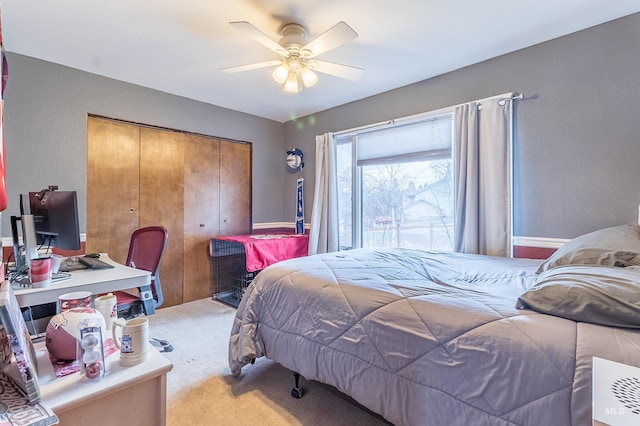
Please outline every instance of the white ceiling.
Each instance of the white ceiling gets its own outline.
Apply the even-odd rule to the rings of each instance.
[[[6,50],[150,88],[282,122],[377,94],[640,11],[640,0],[274,0],[1,0],[3,43]],[[279,59],[276,54],[228,24],[232,21],[248,21],[275,40],[280,38],[279,30],[284,23],[297,22],[306,27],[310,39],[320,34],[342,19],[359,34],[357,39],[321,55],[317,59],[364,68],[364,74],[357,83],[320,73],[318,84],[295,95],[287,95],[271,78],[272,67],[233,74],[222,73],[221,68]]]

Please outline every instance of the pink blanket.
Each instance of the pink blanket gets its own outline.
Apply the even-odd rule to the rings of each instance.
[[[245,248],[246,258],[246,268],[248,272],[259,271],[270,265],[284,260],[306,256],[308,253],[308,235],[304,234],[245,234],[247,235],[224,236],[216,237],[217,240],[224,240],[237,242],[243,244]]]

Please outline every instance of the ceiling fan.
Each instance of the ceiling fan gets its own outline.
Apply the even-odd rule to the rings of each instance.
[[[272,75],[275,81],[284,86],[284,91],[290,93],[297,93],[304,87],[311,87],[318,81],[315,71],[354,81],[358,80],[363,73],[365,69],[314,59],[319,55],[357,38],[358,34],[344,22],[341,21],[312,40],[307,42],[304,26],[296,23],[290,23],[283,26],[281,32],[283,37],[277,42],[246,21],[230,22],[230,25],[250,36],[282,57],[278,60],[269,61],[221,69],[225,73],[233,73],[273,66],[277,66]]]

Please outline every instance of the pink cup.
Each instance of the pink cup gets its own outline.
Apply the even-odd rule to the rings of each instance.
[[[29,276],[31,283],[32,287],[37,288],[46,287],[50,285],[52,281],[52,275],[53,259],[49,258],[38,258],[30,260]]]

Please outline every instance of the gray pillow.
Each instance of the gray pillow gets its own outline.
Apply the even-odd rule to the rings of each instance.
[[[640,328],[640,265],[623,268],[608,266],[582,265],[564,265],[541,273],[533,286],[519,297],[515,307],[519,309],[527,308],[544,313],[578,321],[610,326],[629,328]]]
[[[539,266],[537,274],[560,265],[569,265],[586,264],[625,267],[635,265],[640,265],[640,228],[637,223],[631,223],[598,230],[575,238],[567,242]]]

